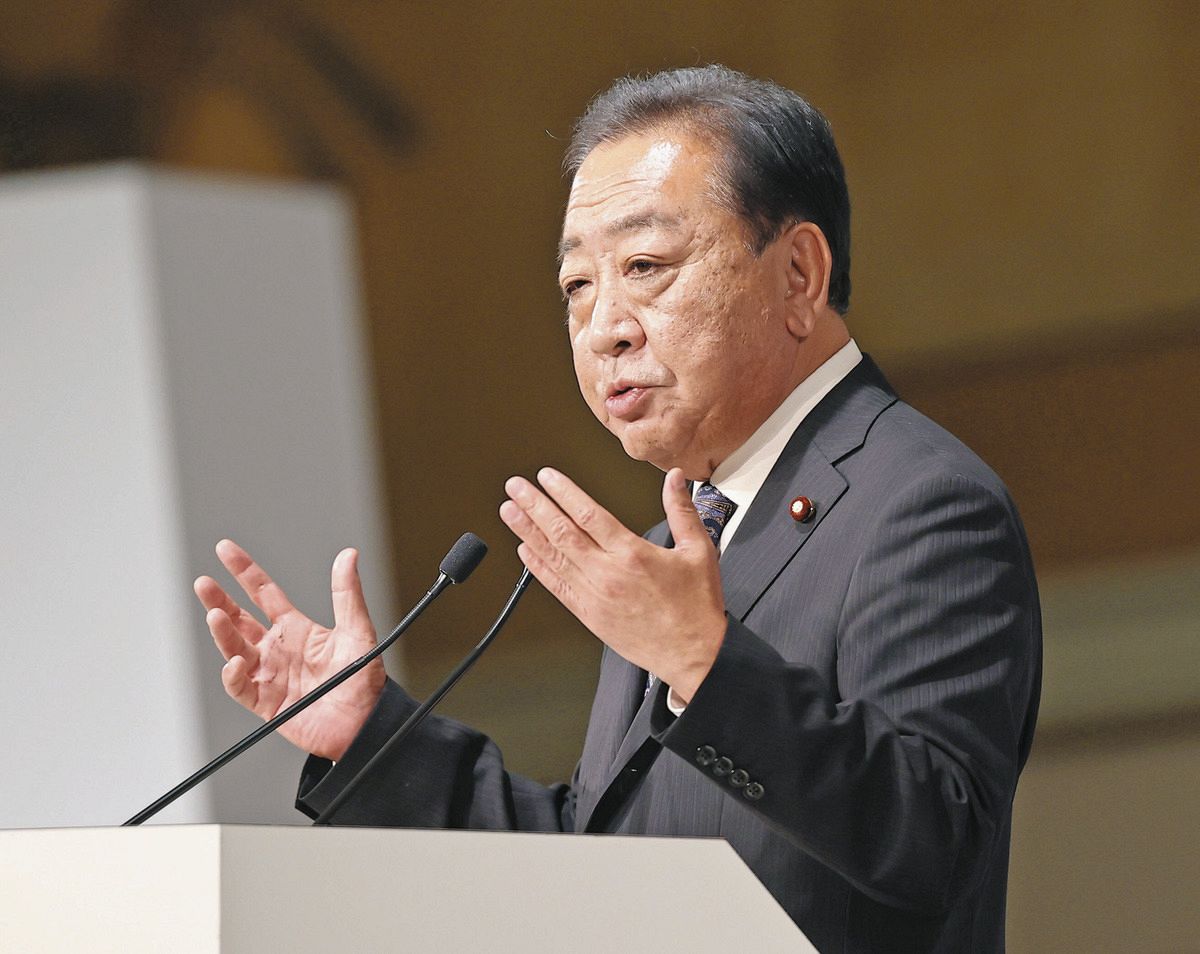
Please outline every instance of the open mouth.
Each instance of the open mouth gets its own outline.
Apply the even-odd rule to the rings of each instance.
[[[607,389],[606,398],[610,399],[623,396],[632,392],[644,390],[650,385],[641,385],[636,382],[631,382],[619,379],[611,384]]]
[[[634,384],[618,384],[611,388],[605,400],[605,405],[610,416],[617,419],[632,419],[642,413],[651,388]]]

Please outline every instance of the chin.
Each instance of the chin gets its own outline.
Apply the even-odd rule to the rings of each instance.
[[[702,480],[707,476],[708,458],[695,455],[696,435],[692,429],[664,426],[664,421],[660,418],[647,417],[632,421],[615,421],[611,419],[604,422],[605,426],[620,442],[627,456],[635,460],[646,462],[665,472],[674,467],[682,468],[689,479],[697,479],[691,474],[703,472]]]
[[[682,467],[687,471],[689,462],[684,454],[679,450],[658,440],[648,439],[647,435],[631,434],[627,431],[617,435],[627,456],[632,459],[649,463],[665,473],[673,467]]]
[[[619,424],[617,428],[609,428],[620,442],[626,455],[632,459],[651,463],[660,466],[659,461],[666,456],[664,447],[643,429],[636,426],[624,425]]]

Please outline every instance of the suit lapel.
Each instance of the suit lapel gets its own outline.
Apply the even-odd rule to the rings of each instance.
[[[613,761],[608,783],[611,783],[612,776],[620,772],[649,736],[651,729],[651,720],[659,685],[656,681],[655,691],[645,694],[624,737]]]
[[[797,440],[805,436],[800,428],[789,445],[792,453],[785,451],[751,506],[722,558],[722,580],[726,609],[731,616],[742,620],[765,591],[801,548],[846,490],[847,482],[810,440]],[[788,508],[791,501],[802,494],[815,504],[815,515],[803,524],[793,519]]]
[[[643,699],[646,673],[605,647],[592,715],[583,754],[583,777],[586,781],[577,794],[576,816],[580,831],[591,817],[601,796],[611,785],[617,754]]]
[[[721,558],[721,572],[727,613],[742,620],[817,528],[847,490],[847,482],[834,465],[861,445],[877,416],[898,399],[870,358],[865,356],[862,362],[820,402],[795,431]],[[644,693],[646,673],[607,650],[597,694],[605,693],[622,711],[602,746],[604,783],[594,797],[581,796],[578,812],[586,830],[591,830],[592,816],[632,758],[642,753],[642,761],[647,761],[644,747],[650,743],[651,720],[658,692]],[[787,505],[800,494],[809,498],[817,507],[812,519],[801,524],[792,518]],[[663,547],[672,545],[665,522],[649,531],[647,539]],[[620,726],[629,726],[621,738]],[[610,763],[606,759],[616,746]]]
[[[646,694],[647,672],[627,661],[605,646],[597,688],[595,706],[603,709],[592,717],[589,731],[599,733],[594,741],[589,734],[585,755],[594,759],[602,781],[597,788],[587,787],[578,794],[577,818],[585,823],[591,818],[602,794],[610,788],[613,781],[648,734],[648,722],[651,706]],[[664,521],[647,532],[646,539],[657,545],[668,547],[673,545],[667,525]]]
[[[873,422],[897,398],[873,362],[867,356],[805,419],[791,437],[722,557],[721,566],[726,610],[741,621],[833,509],[849,486],[835,464],[862,445]],[[802,495],[814,504],[815,514],[805,522],[797,522],[790,513],[790,503]]]

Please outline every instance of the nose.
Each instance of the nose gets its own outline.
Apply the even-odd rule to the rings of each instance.
[[[598,293],[592,308],[589,323],[589,347],[595,354],[615,356],[641,347],[646,342],[640,322],[630,304],[620,293],[619,287],[609,290],[596,289]]]

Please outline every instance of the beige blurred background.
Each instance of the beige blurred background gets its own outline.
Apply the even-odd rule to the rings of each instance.
[[[484,628],[519,572],[512,541],[495,515],[504,477],[552,463],[573,475],[634,528],[658,521],[658,472],[628,460],[586,411],[574,388],[552,262],[565,191],[558,164],[573,116],[618,74],[717,61],[777,81],[807,95],[832,121],[850,179],[854,231],[851,329],[907,399],[970,443],[1009,483],[1027,522],[1046,602],[1046,668],[1042,726],[1017,799],[1009,916],[1011,952],[1200,951],[1200,270],[1200,3],[903,4],[826,2],[513,4],[292,0],[231,3],[195,0],[7,0],[0,8],[0,172],[133,157],[184,168],[340,183],[357,206],[367,326],[400,603],[416,599],[449,542],[469,527],[494,546],[481,575],[434,610],[438,623],[414,630],[402,660],[411,689],[427,692]],[[599,655],[596,642],[536,588],[498,644],[446,707],[497,737],[512,769],[550,781],[568,776],[580,746]]]

